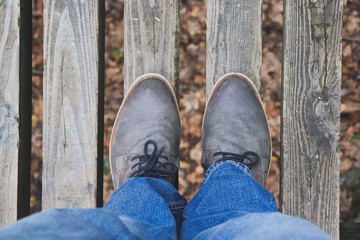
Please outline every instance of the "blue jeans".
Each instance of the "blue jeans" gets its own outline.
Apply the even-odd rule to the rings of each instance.
[[[179,237],[183,239],[331,239],[328,235],[308,221],[298,218],[284,215],[277,212],[276,204],[272,195],[256,182],[250,170],[244,164],[233,162],[226,162],[213,164],[208,170],[205,175],[202,187],[188,205],[185,200],[172,185],[163,180],[152,178],[131,178],[112,195],[108,203],[101,209],[53,209],[41,212],[4,227],[0,229],[0,239],[175,239]]]

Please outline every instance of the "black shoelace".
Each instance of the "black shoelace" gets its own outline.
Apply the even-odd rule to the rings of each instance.
[[[131,169],[138,168],[131,174],[130,178],[135,176],[140,177],[165,177],[173,175],[177,173],[178,169],[177,165],[171,162],[161,162],[159,159],[161,158],[168,161],[168,157],[161,154],[164,152],[165,146],[161,147],[158,152],[158,148],[156,142],[152,140],[148,140],[144,146],[144,155],[137,155],[130,160],[132,161],[139,159],[139,161],[133,165]],[[149,145],[154,146],[152,151],[149,155]]]
[[[230,161],[234,161],[242,163],[248,167],[250,169],[256,165],[260,160],[260,158],[258,154],[254,152],[250,151],[247,151],[242,154],[243,155],[227,152],[217,152],[212,155],[215,156],[222,155],[222,158],[218,159],[216,162]]]

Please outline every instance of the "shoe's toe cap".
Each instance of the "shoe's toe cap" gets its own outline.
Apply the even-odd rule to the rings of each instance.
[[[209,167],[216,160],[212,156],[213,152],[223,151],[241,154],[247,151],[252,151],[260,155],[261,160],[259,166],[252,169],[255,175],[259,175],[261,171],[263,176],[258,176],[263,184],[267,175],[271,150],[271,142],[267,120],[260,98],[255,88],[246,77],[239,75],[230,75],[225,78],[219,80],[210,96],[204,118],[202,135],[203,143],[203,154],[202,163],[205,168]]]

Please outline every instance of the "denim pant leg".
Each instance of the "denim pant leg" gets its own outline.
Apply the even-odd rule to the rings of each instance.
[[[177,226],[181,226],[183,217],[183,210],[187,203],[186,201],[170,183],[162,179],[150,178],[130,178],[120,189],[113,193],[108,203],[102,208],[114,213],[119,216],[123,223],[125,223],[131,231],[135,233],[142,238],[149,239],[167,239],[176,238],[176,232],[180,232]]]
[[[102,209],[53,209],[38,213],[23,219],[13,224],[8,225],[0,229],[0,239],[176,239],[176,220],[180,221],[182,217],[182,210],[186,204],[186,202],[171,184],[163,180],[150,178],[131,178],[124,185],[114,192],[109,201]]]
[[[235,162],[221,162],[213,165],[209,168],[205,175],[202,187],[186,207],[184,211],[184,221],[182,231],[182,238],[185,239],[286,239],[331,239],[324,232],[309,222],[298,218],[284,215],[277,212],[277,207],[273,196],[265,189],[255,181],[252,173],[245,165]]]

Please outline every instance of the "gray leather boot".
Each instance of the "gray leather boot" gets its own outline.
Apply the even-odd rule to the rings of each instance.
[[[250,168],[258,182],[263,186],[265,186],[269,168],[271,153],[271,141],[267,119],[262,104],[260,97],[254,85],[249,78],[244,75],[237,73],[229,73],[220,78],[215,85],[213,90],[208,100],[203,120],[202,133],[203,150],[202,159],[202,164],[205,170],[214,163],[220,161],[235,161],[242,162]]]
[[[163,76],[156,74],[147,74],[140,77],[133,83],[123,101],[116,118],[113,129],[110,142],[110,165],[115,189],[119,188],[128,178],[137,176],[163,178],[175,184],[179,166],[180,123],[178,106],[176,97],[172,87]]]

